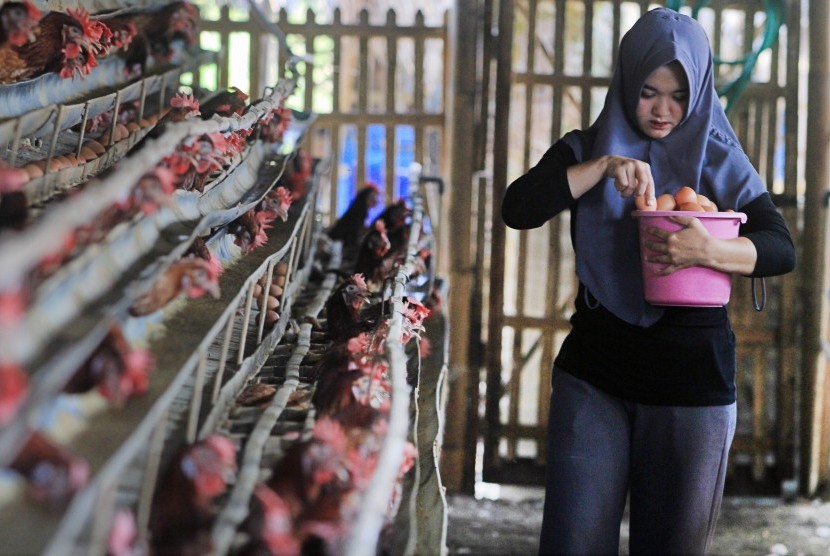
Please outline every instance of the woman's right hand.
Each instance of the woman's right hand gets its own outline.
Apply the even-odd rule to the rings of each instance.
[[[654,182],[649,163],[638,160],[621,156],[607,155],[601,158],[605,160],[605,166],[604,177],[613,179],[615,187],[622,197],[633,197],[645,196],[647,205],[652,205],[656,204]]]
[[[615,187],[622,197],[627,197],[645,195],[647,204],[656,204],[654,182],[649,163],[626,157],[614,155],[606,155],[601,157],[571,166],[567,170],[568,180],[572,195],[576,199],[592,188],[604,178],[610,178],[614,180]]]

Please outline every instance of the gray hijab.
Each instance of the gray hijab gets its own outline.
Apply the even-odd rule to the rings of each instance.
[[[620,155],[649,162],[655,182],[656,194],[674,193],[685,184],[712,199],[721,210],[738,209],[765,192],[766,187],[742,150],[715,91],[711,50],[705,31],[694,19],[666,8],[658,8],[645,13],[622,38],[616,67],[601,114],[587,132],[571,132],[563,137],[580,162],[608,154]],[[636,223],[632,217],[633,198],[621,198],[610,179],[604,179],[577,201],[575,236],[577,274],[592,296],[622,320],[642,326],[651,325],[661,317],[665,309],[644,302]],[[689,84],[689,100],[687,113],[679,125],[664,139],[651,139],[639,130],[635,114],[642,86],[654,70],[673,61],[679,62],[686,74]]]

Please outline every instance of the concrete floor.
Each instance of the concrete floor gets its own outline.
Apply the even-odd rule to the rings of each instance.
[[[771,497],[726,497],[724,502],[710,554],[715,556],[786,555],[830,555],[830,502],[803,500],[787,502]],[[538,551],[538,536],[541,525],[543,497],[543,489],[507,487],[487,485],[477,489],[479,498],[456,494],[448,495],[449,516],[447,545],[451,555],[532,555]],[[624,519],[621,529],[621,554],[627,554],[627,521]]]

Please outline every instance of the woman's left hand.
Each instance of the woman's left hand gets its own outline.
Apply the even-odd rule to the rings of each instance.
[[[693,266],[709,266],[711,258],[709,254],[714,239],[698,219],[694,217],[680,216],[670,216],[671,221],[681,225],[681,229],[671,232],[655,227],[646,227],[650,238],[644,241],[645,246],[651,253],[645,258],[649,262],[666,264],[667,265],[655,273],[659,275],[667,275],[681,269]]]

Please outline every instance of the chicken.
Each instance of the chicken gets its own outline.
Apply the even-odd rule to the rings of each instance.
[[[4,2],[0,8],[0,45],[8,45],[16,47],[21,47],[28,43],[33,42],[36,38],[35,29],[43,14],[28,0],[20,2],[14,1]]]
[[[149,289],[136,299],[130,309],[130,315],[135,316],[143,316],[154,312],[162,308],[183,292],[189,299],[196,299],[207,293],[211,294],[214,298],[219,298],[220,294],[217,274],[212,266],[204,259],[187,257],[174,262],[153,284]]]
[[[11,363],[0,363],[0,428],[13,420],[16,416],[28,393],[28,376],[18,365]]]
[[[195,190],[202,193],[213,171],[222,169],[225,162],[225,154],[227,150],[227,144],[221,133],[210,133],[198,136],[195,140],[183,142],[176,151],[164,159],[164,165],[172,170],[175,174],[177,187],[187,191]]]
[[[102,23],[90,21],[88,12],[82,8],[68,9],[66,13],[51,11],[42,17],[34,31],[36,37],[34,41],[18,46],[7,44],[0,47],[0,83],[10,83],[35,77],[45,73],[57,72],[64,78],[88,75],[97,64],[96,56],[106,51],[100,41],[106,28]]]
[[[127,156],[131,156],[140,151],[148,141],[162,136],[169,125],[187,120],[196,117],[200,114],[199,109],[199,103],[193,95],[178,93],[170,99],[170,106],[141,140],[136,143]],[[172,160],[178,160],[172,157],[167,166],[173,166]]]
[[[299,555],[301,546],[299,541],[294,532],[294,524],[287,503],[277,494],[264,484],[258,484],[255,488],[251,501],[249,514],[243,526],[251,539],[237,552],[238,556],[269,556],[273,555],[288,556]]]
[[[376,205],[381,194],[379,187],[375,184],[369,183],[357,193],[347,209],[328,231],[329,238],[342,241],[345,249],[352,248],[358,246],[366,231],[366,220],[370,209]]]
[[[313,168],[313,161],[311,155],[304,150],[298,149],[295,155],[286,167],[286,171],[285,180],[294,200],[299,200],[305,196],[311,176]]]
[[[25,171],[15,168],[3,166],[0,169],[0,230],[7,228],[22,230],[25,226],[28,219],[28,200],[23,187],[29,181]]]
[[[148,51],[157,60],[163,62],[170,62],[174,54],[173,43],[177,41],[183,41],[185,47],[189,48],[198,43],[198,26],[200,19],[198,8],[189,2],[175,1],[168,4],[141,20],[137,25],[146,38]]]
[[[386,228],[382,220],[377,220],[365,235],[361,243],[354,266],[354,272],[363,274],[368,282],[376,284],[382,283],[391,273],[394,261],[389,255],[391,244],[386,233]]]
[[[258,213],[254,208],[244,213],[228,224],[227,228],[227,232],[234,236],[234,243],[241,248],[243,253],[248,253],[267,242],[267,237],[266,230],[271,227],[265,221],[269,218],[263,213]]]
[[[287,189],[282,186],[278,186],[273,190],[269,191],[263,199],[256,205],[256,212],[263,215],[260,219],[265,223],[269,223],[279,217],[284,223],[288,217],[288,211],[292,204],[293,199],[291,193]]]
[[[201,115],[203,119],[208,119],[212,118],[214,114],[224,117],[228,117],[232,115],[243,115],[247,106],[246,102],[249,96],[236,87],[230,87],[228,90],[221,91],[207,99],[201,105]]]
[[[357,363],[357,359],[360,355],[361,343],[364,339],[359,336],[349,340],[332,344],[316,364],[313,373],[316,380],[312,400],[317,417],[330,416],[353,404],[352,383],[363,375],[363,371]]]
[[[211,252],[204,240],[200,237],[196,236],[189,247],[182,256],[182,258],[199,258],[208,262],[213,271],[217,276],[222,274],[224,272],[224,268],[221,262],[217,256]]]
[[[369,293],[362,275],[354,274],[342,282],[332,293],[327,300],[325,305],[326,319],[326,327],[331,341],[336,342],[345,341],[356,336],[361,331],[360,320],[361,307],[369,300]]]
[[[90,473],[88,462],[53,442],[42,433],[36,431],[31,433],[27,441],[11,463],[10,468],[23,476],[27,481],[29,495],[37,502],[52,506],[64,504],[78,491],[87,484]]]
[[[347,464],[348,439],[341,425],[332,419],[321,417],[315,422],[310,439],[292,445],[281,459],[273,466],[271,476],[265,484],[284,500],[295,522],[300,522],[313,516],[317,519],[336,520],[339,516],[339,498],[351,489],[350,476]],[[330,504],[334,498],[335,504]]]
[[[279,106],[271,111],[267,116],[263,117],[257,125],[259,133],[259,139],[267,143],[281,143],[285,132],[290,125],[293,118],[291,109],[284,106]]]
[[[132,212],[138,211],[146,215],[154,214],[160,207],[165,206],[169,207],[173,205],[172,195],[175,190],[175,176],[170,170],[162,166],[158,166],[146,173],[140,178],[131,192],[130,205]]]
[[[148,134],[153,137],[158,137],[163,133],[165,126],[171,123],[176,123],[194,118],[201,114],[199,101],[191,94],[176,93],[170,100],[170,106],[154,127]]]
[[[63,389],[65,393],[83,393],[97,388],[101,395],[118,407],[123,406],[130,397],[143,394],[148,390],[148,376],[152,367],[152,359],[148,351],[132,348],[118,325],[114,325],[102,342],[81,367],[70,379]]]
[[[214,518],[213,500],[225,491],[229,482],[233,480],[236,470],[236,447],[230,439],[220,435],[212,435],[181,450],[174,456],[157,487],[152,503],[149,525],[153,553],[159,555],[212,554],[209,528]]]
[[[385,367],[378,358],[366,349],[370,339],[367,334],[364,333],[344,344],[334,344],[315,368],[317,375],[312,400],[317,417],[329,417],[341,424],[345,430],[350,431],[350,436],[360,436],[361,432],[371,429],[389,408],[388,399],[389,386],[382,372],[378,375],[377,370],[384,371]],[[352,441],[358,445],[363,444],[363,438]],[[375,383],[368,379],[374,376],[380,381]]]
[[[407,205],[404,199],[398,201],[387,206],[381,214],[376,218],[375,223],[379,220],[383,221],[390,244],[390,252],[397,255],[405,251],[409,237],[412,211]]]

